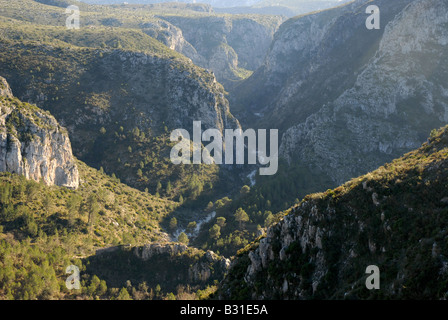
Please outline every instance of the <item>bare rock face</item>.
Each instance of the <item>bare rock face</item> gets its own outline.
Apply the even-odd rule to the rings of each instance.
[[[432,129],[444,125],[448,119],[448,113],[446,81],[448,74],[446,69],[448,36],[446,25],[448,21],[448,3],[432,0],[417,0],[409,4],[387,24],[375,55],[363,68],[357,77],[353,86],[344,91],[333,101],[326,104],[317,112],[301,123],[288,129],[282,139],[281,153],[286,157],[303,159],[321,163],[329,176],[339,185],[349,178],[369,171],[379,165],[420,146]]]
[[[201,58],[194,47],[184,38],[183,33],[181,29],[166,21],[161,19],[157,19],[159,20],[142,25],[143,31],[150,36],[158,40],[164,44],[171,49],[183,54],[188,57],[194,61],[200,61]]]
[[[23,175],[28,179],[38,181],[43,180],[45,184],[62,186],[75,189],[79,186],[79,173],[72,152],[70,141],[66,130],[47,112],[41,110],[35,106],[20,101],[13,96],[8,84],[4,78],[0,77],[0,170]]]
[[[189,248],[185,245],[181,244],[167,244],[154,243],[143,246],[142,248],[135,248],[135,254],[143,260],[146,261],[150,259],[155,256],[159,255],[166,254],[170,256],[175,256],[184,252]]]
[[[0,96],[9,97],[7,98],[12,98],[13,96],[13,95],[8,83],[7,82],[5,78],[0,77]]]
[[[173,49],[187,56],[197,65],[213,71],[218,81],[226,85],[232,82],[242,79],[241,68],[248,70],[255,70],[262,64],[273,38],[275,32],[284,20],[282,16],[273,16],[269,19],[257,19],[250,17],[211,16],[195,17],[173,16],[162,16],[167,22],[159,23],[159,30],[154,31],[157,35],[157,39]]]

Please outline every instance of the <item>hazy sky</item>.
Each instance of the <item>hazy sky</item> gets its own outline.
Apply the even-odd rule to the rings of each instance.
[[[295,4],[299,5],[301,3],[306,2],[310,3],[311,2],[346,2],[350,0],[176,0],[112,0],[81,0],[81,1],[92,4],[117,4],[125,2],[130,3],[148,4],[166,2],[173,2],[196,3],[207,3],[217,7],[249,6],[260,3],[265,3],[269,5],[290,5],[294,6]]]

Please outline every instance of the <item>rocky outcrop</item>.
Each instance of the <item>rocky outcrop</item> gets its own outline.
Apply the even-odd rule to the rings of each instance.
[[[186,245],[173,243],[166,244],[156,243],[151,243],[153,244],[148,244],[142,247],[138,247],[134,248],[134,253],[140,258],[145,261],[146,261],[158,255],[166,254],[171,257],[184,253],[188,248]]]
[[[212,277],[215,278],[217,274],[225,274],[230,265],[230,261],[227,259],[218,255],[211,251],[207,251],[202,257],[195,262],[189,265],[187,271],[189,283],[208,282]],[[162,256],[166,256],[176,264],[176,259],[180,261],[184,257],[191,255],[197,254],[200,252],[195,249],[191,249],[188,252],[188,247],[182,244],[170,243],[163,244],[157,243],[153,243],[140,247],[134,247],[134,254],[144,261],[152,261],[152,259],[156,260]]]
[[[314,202],[309,202],[296,209],[290,214],[285,217],[278,225],[269,229],[265,237],[260,240],[258,247],[254,250],[249,252],[248,255],[250,262],[245,275],[244,281],[249,284],[253,283],[258,280],[260,274],[274,263],[285,264],[290,260],[292,249],[302,253],[306,253],[312,250],[322,250],[322,239],[331,234],[331,228],[320,226],[324,222],[329,224],[331,219],[331,214],[335,212],[330,209],[324,213],[319,211],[317,206]],[[275,293],[279,294],[289,294],[297,299],[306,298],[308,293],[292,285],[293,281],[288,281],[287,277],[273,287],[264,291],[252,296],[252,298],[262,299],[267,298]],[[318,255],[313,256],[312,261],[314,267],[313,286],[316,287],[321,279],[328,271],[329,266],[322,251]],[[272,279],[275,275],[271,275],[267,280],[272,286],[275,281]],[[300,280],[300,275],[296,274],[292,276]],[[299,214],[306,211],[306,215]],[[302,279],[302,281],[309,281],[309,279]],[[296,266],[299,268],[303,266]]]
[[[72,153],[70,141],[67,133],[50,114],[41,110],[34,106],[23,103],[13,97],[9,86],[4,78],[0,78],[0,170],[19,174],[36,181],[42,181],[48,185],[56,185],[76,189],[79,184],[79,173]]]
[[[148,22],[141,25],[142,31],[161,42],[171,49],[176,51],[182,54],[191,59],[196,63],[199,64],[203,62],[202,57],[198,54],[196,50],[184,37],[181,29],[170,23],[166,21],[161,19],[157,19],[156,21]]]
[[[170,38],[177,38],[178,45],[172,48],[182,53],[191,59],[196,64],[202,67],[213,71],[219,81],[226,85],[233,81],[240,80],[246,76],[244,70],[255,70],[261,65],[272,41],[274,33],[283,21],[284,17],[276,16],[265,18],[261,16],[257,17],[243,16],[196,16],[190,17],[169,15],[161,17],[182,31],[182,38],[178,34]],[[173,41],[164,41],[168,45]]]
[[[10,87],[5,78],[1,77],[0,78],[0,96],[6,97],[9,98],[13,98],[13,95]]]

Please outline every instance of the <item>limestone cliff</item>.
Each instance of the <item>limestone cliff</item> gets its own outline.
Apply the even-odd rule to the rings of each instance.
[[[79,173],[72,153],[70,141],[66,130],[60,126],[50,114],[41,110],[34,106],[23,103],[13,97],[8,84],[5,79],[0,77],[0,170],[23,175],[27,178],[37,181],[43,180],[48,185],[56,185],[76,189],[79,184]]]
[[[184,37],[182,30],[169,22],[161,19],[157,19],[156,21],[145,23],[141,25],[142,31],[161,42],[171,49],[176,51],[192,59],[195,63],[202,62],[201,57],[197,52],[197,51]]]
[[[6,97],[9,98],[13,98],[13,95],[10,87],[5,78],[1,77],[0,78],[0,96]]]
[[[247,70],[253,71],[261,65],[272,41],[275,32],[285,18],[278,16],[246,16],[242,15],[228,16],[223,15],[190,17],[186,16],[167,16],[161,17],[182,31],[182,39],[177,36],[170,36],[178,39],[176,43],[180,43],[174,49],[192,59],[195,64],[213,71],[219,81],[226,85],[246,77]],[[162,41],[168,46],[173,41]],[[179,33],[173,31],[169,33],[174,35]],[[186,40],[191,46],[185,45]]]
[[[377,51],[370,60],[359,72],[354,83],[337,97],[329,101],[317,112],[309,117],[303,122],[287,130],[282,140],[281,152],[288,157],[294,155],[304,161],[311,159],[320,163],[322,167],[337,183],[341,183],[350,177],[366,172],[391,159],[419,146],[433,128],[439,127],[448,122],[448,93],[446,83],[448,76],[447,62],[448,30],[446,26],[448,22],[448,3],[430,0],[414,1],[397,15],[386,26]]]

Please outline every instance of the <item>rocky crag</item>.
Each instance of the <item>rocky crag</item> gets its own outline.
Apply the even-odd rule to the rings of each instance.
[[[285,18],[278,16],[253,16],[247,15],[225,16],[170,16],[161,16],[176,28],[169,27],[172,31],[167,33],[172,35],[167,38],[157,37],[157,39],[173,49],[192,59],[195,64],[202,67],[213,71],[220,82],[227,86],[236,81],[246,78],[250,72],[256,70],[263,62],[273,38],[275,32]]]
[[[13,97],[11,90],[5,79],[0,76],[0,170],[23,175],[27,178],[43,182],[48,185],[56,185],[76,189],[79,184],[79,173],[72,152],[67,130],[60,126],[53,116],[46,112],[41,110],[34,106],[24,103]]]

